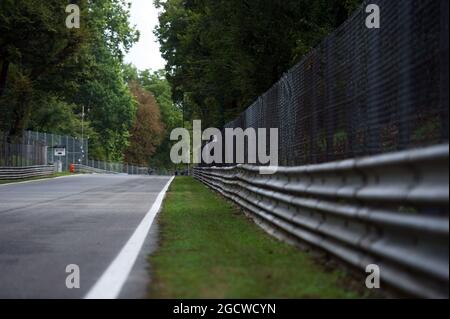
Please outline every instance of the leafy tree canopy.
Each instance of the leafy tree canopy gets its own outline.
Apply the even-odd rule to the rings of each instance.
[[[23,130],[28,129],[75,135],[79,134],[78,124],[83,106],[86,110],[87,133],[91,139],[91,154],[99,159],[120,160],[128,144],[129,132],[133,123],[136,110],[136,103],[123,77],[122,66],[123,56],[138,39],[139,34],[129,22],[129,4],[124,0],[99,0],[93,1],[83,0],[75,1],[81,10],[81,28],[68,29],[65,23],[67,1],[57,0],[1,0],[0,5],[0,111],[2,115],[0,119],[0,130],[7,131],[12,139],[20,137]]]
[[[188,117],[199,117],[208,125],[221,126],[232,119],[275,83],[281,75],[297,62],[332,30],[345,21],[349,14],[361,1],[357,0],[285,0],[279,1],[257,0],[229,0],[225,1],[209,0],[155,0],[155,4],[161,9],[160,24],[155,33],[158,37],[162,48],[163,57],[167,60],[167,78],[171,85],[175,102],[182,105]]]

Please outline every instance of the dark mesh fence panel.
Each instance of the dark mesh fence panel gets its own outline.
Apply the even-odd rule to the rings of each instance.
[[[234,128],[279,128],[279,153],[280,165],[299,165],[323,162],[425,146],[448,141],[448,0],[410,0],[406,1],[372,0],[366,4],[338,29],[328,37],[299,63],[286,73],[278,83],[262,96],[234,121],[225,126]],[[368,3],[378,4],[381,10],[381,29],[367,29],[365,22],[367,15],[365,8]]]

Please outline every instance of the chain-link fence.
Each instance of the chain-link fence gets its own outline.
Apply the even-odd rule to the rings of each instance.
[[[163,175],[171,174],[174,173],[166,170],[154,169],[140,165],[136,165],[124,163],[104,161],[99,160],[89,159],[89,140],[85,138],[81,138],[64,135],[60,135],[48,133],[31,131],[25,131],[21,142],[25,144],[46,145],[46,161],[51,164],[58,160],[62,160],[62,167],[63,171],[68,171],[70,168],[70,164],[82,165],[102,171],[116,173],[121,173],[133,175],[148,175],[146,174]],[[66,155],[60,157],[55,155],[54,149],[58,146],[64,147],[66,151]]]
[[[38,143],[24,144],[8,143],[5,138],[0,135],[0,167],[20,167],[40,165],[47,165],[47,147]]]
[[[37,143],[48,146],[47,149],[47,158],[49,163],[55,163],[59,158],[62,162],[62,167],[64,171],[68,171],[71,164],[82,164],[88,157],[89,146],[88,139],[83,139],[66,135],[62,135],[31,131],[25,131],[22,139],[22,143],[29,144]],[[58,146],[64,146],[66,151],[66,155],[61,157],[55,156],[54,147]]]
[[[146,166],[125,163],[104,161],[99,160],[89,159],[89,140],[70,136],[31,131],[25,131],[21,139],[15,144],[8,143],[6,134],[0,132],[0,167],[27,166],[52,164],[61,159],[63,171],[69,171],[71,164],[85,166],[85,168],[91,168],[100,172],[105,172],[126,174],[133,175],[172,175],[176,173],[172,170],[144,167]],[[55,148],[60,147],[65,148],[65,156],[59,156],[55,155]]]
[[[448,0],[411,0],[405,1],[369,0],[347,21],[301,61],[284,75],[280,81],[261,97],[234,121],[225,126],[232,128],[279,128],[279,163],[286,166],[325,162],[448,142]],[[370,3],[377,4],[381,11],[381,29],[367,29],[365,7]]]

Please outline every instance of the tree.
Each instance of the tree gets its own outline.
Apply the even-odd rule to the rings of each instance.
[[[182,125],[182,114],[180,108],[173,102],[172,97],[172,91],[170,85],[165,77],[165,72],[161,70],[153,72],[149,70],[145,70],[139,73],[139,80],[143,88],[152,93],[155,97],[161,109],[162,117],[165,124],[168,129],[171,130]]]
[[[99,139],[91,139],[90,154],[98,159],[119,161],[123,159],[123,155],[129,144],[129,131],[133,123],[136,111],[136,107],[127,84],[124,80],[122,64],[124,55],[139,38],[139,33],[129,25],[129,4],[124,0],[101,0],[90,3],[89,17],[86,22],[88,27],[91,31],[90,44],[86,53],[87,61],[82,66],[85,76],[80,85],[77,92],[69,100],[79,106],[77,111],[80,112],[83,105],[86,110],[86,119],[91,122],[92,128],[98,133]]]
[[[163,10],[159,26],[155,32],[159,39],[163,56],[167,61],[167,78],[172,88],[175,103],[182,105],[188,118],[199,117],[209,126],[221,126],[233,119],[259,96],[267,90],[291,67],[296,63],[332,30],[344,21],[353,8],[361,2],[360,0],[290,0],[278,1],[256,0],[229,0],[225,1],[209,0],[156,0],[154,4]]]
[[[148,165],[151,157],[155,152],[162,139],[164,130],[164,126],[161,120],[159,107],[154,96],[140,86],[139,82],[131,82],[130,88],[138,104],[136,116],[132,129],[131,128],[130,144],[125,154],[125,162],[132,164],[136,164],[146,166]]]
[[[152,93],[155,97],[160,107],[162,120],[165,126],[162,142],[159,146],[155,155],[151,158],[150,163],[152,167],[168,168],[172,168],[173,164],[170,158],[170,150],[173,144],[173,143],[170,139],[170,134],[173,129],[183,126],[183,118],[181,109],[172,101],[172,91],[170,85],[165,77],[165,72],[161,70],[153,72],[149,70],[145,70],[139,73],[139,80],[143,88]]]
[[[72,100],[75,104],[84,106],[86,111],[86,119],[91,122],[93,128],[99,133],[100,139],[98,144],[91,145],[91,155],[99,159],[119,161],[123,159],[123,153],[128,146],[129,131],[133,123],[136,111],[136,106],[133,101],[133,97],[128,87],[123,78],[120,62],[110,54],[108,49],[99,42],[95,51],[92,56],[94,63],[90,70],[92,77],[82,83],[79,88],[77,93]]]
[[[153,167],[164,168],[173,168],[170,157],[170,150],[173,144],[173,143],[170,139],[170,133],[175,128],[183,126],[182,110],[172,101],[172,93],[170,85],[165,77],[165,73],[163,70],[153,71],[149,70],[139,71],[132,64],[127,64],[123,66],[124,79],[129,83],[138,82],[146,91],[151,93],[156,99],[160,109],[161,115],[161,119],[164,124],[164,130],[162,134],[162,141],[153,155],[150,160],[150,165]]]
[[[80,117],[82,106],[88,111],[85,119],[92,129],[89,133],[91,140],[91,155],[103,160],[119,160],[123,158],[123,153],[128,145],[129,131],[133,123],[136,107],[126,82],[123,80],[122,61],[124,55],[138,38],[139,34],[129,23],[129,4],[124,0],[76,1],[81,10],[81,29],[68,29],[65,24],[67,1],[55,0],[42,1],[32,0],[1,0],[0,5],[0,111],[3,115],[0,119],[0,129],[9,132],[10,139],[19,138],[24,129],[44,129],[49,132],[62,132],[77,136],[79,130],[74,125]],[[59,123],[64,117],[67,123]]]
[[[40,81],[44,81],[56,69],[62,70],[67,62],[76,58],[82,50],[88,36],[87,31],[80,29],[69,30],[61,21],[65,20],[65,5],[59,0],[50,0],[45,2],[29,0],[5,0],[0,2],[0,94],[3,104],[8,103],[13,110],[9,112],[10,118],[3,122],[3,127],[6,122],[10,124],[8,128],[11,136],[20,135],[22,130],[26,128],[32,109],[33,94]],[[12,80],[11,84],[8,88],[8,78]],[[6,100],[3,96],[8,93]],[[84,5],[87,1],[81,1]]]

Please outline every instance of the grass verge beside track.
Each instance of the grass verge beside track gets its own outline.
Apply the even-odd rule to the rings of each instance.
[[[348,279],[346,274],[341,271],[329,271],[317,263],[311,255],[279,241],[269,236],[231,204],[199,182],[190,177],[177,177],[170,187],[161,213],[158,219],[160,227],[160,247],[150,258],[152,271],[149,298],[354,298],[363,297],[359,293],[343,286]]]

